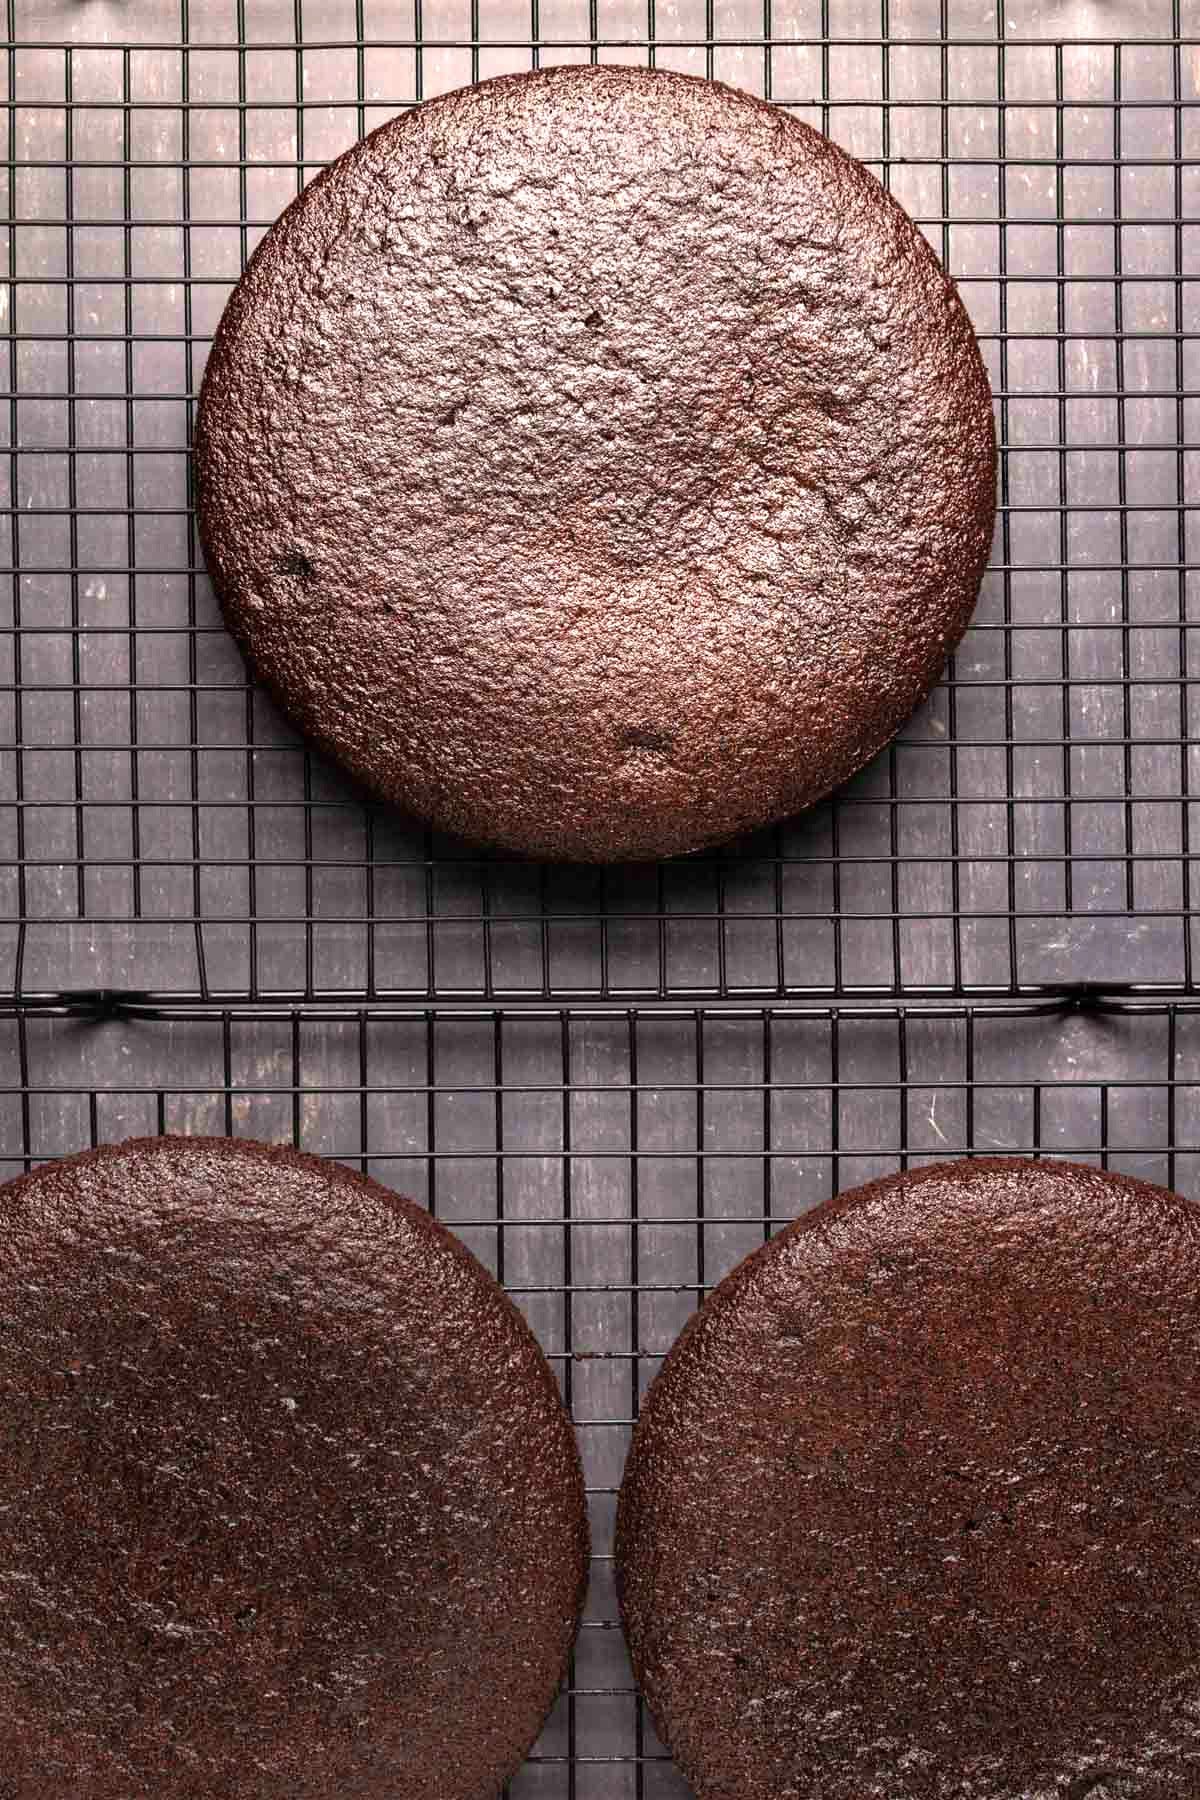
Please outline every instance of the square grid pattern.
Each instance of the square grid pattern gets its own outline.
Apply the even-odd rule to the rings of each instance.
[[[130,0],[7,0],[7,345],[0,650],[0,765],[0,986],[21,994],[110,985],[211,997],[755,997],[1009,993],[1086,978],[1192,991],[1194,608],[1186,577],[1197,484],[1200,18],[1198,0],[982,4],[972,0],[541,0]],[[321,165],[404,105],[484,75],[588,57],[647,62],[719,76],[768,95],[863,157],[919,221],[960,283],[991,371],[1003,450],[1001,513],[980,609],[950,674],[896,743],[828,805],[722,852],[662,866],[573,871],[485,856],[371,807],[252,691],[203,572],[191,516],[187,448],[206,351],[226,297],[262,231]]]
[[[880,1174],[962,1154],[1068,1155],[1200,1194],[1200,1002],[1139,999],[1065,1010],[1049,1001],[708,1008],[577,1004],[567,1008],[131,1007],[109,1022],[25,1011],[0,1023],[0,1179],[45,1158],[136,1133],[224,1133],[285,1142],[356,1166],[431,1207],[504,1282],[537,1333],[561,1381],[583,1454],[595,1553],[585,1618],[567,1685],[531,1757],[510,1788],[514,1800],[686,1800],[687,1791],[644,1715],[626,1661],[613,1588],[612,1541],[616,1493],[639,1400],[699,1297],[777,1228],[832,1193]]]
[[[227,0],[0,0],[7,16],[0,303],[8,330],[0,473],[0,1039],[0,1177],[90,1144],[164,1130],[269,1138],[347,1161],[431,1206],[508,1285],[558,1371],[585,1457],[596,1553],[584,1627],[565,1692],[511,1793],[523,1800],[683,1800],[685,1790],[636,1700],[617,1624],[611,1561],[614,1496],[639,1398],[699,1297],[764,1236],[831,1193],[885,1171],[961,1154],[1070,1154],[1200,1194],[1200,1009],[1192,957],[1195,603],[1188,579],[1200,445],[1197,291],[1200,271],[1200,0]],[[980,609],[947,678],[891,749],[824,807],[724,851],[654,868],[560,869],[483,855],[370,806],[250,689],[204,576],[191,515],[187,449],[207,346],[227,295],[264,229],[319,167],[400,108],[477,78],[553,61],[645,61],[733,81],[793,110],[867,161],[920,222],[962,288],[992,376],[1002,451],[1001,515]],[[1085,985],[1142,992],[1100,1000]]]

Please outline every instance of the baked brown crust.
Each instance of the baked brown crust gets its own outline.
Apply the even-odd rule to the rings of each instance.
[[[701,1800],[864,1800],[1100,1800],[1195,1795],[1200,1735],[1200,1210],[1164,1189],[1070,1164],[983,1160],[939,1166],[877,1182],[814,1210],[741,1265],[691,1321],[649,1390],[619,1498],[618,1587],[635,1670],[660,1730]]]
[[[166,1138],[131,1142],[44,1167],[0,1190],[0,1582],[0,1793],[24,1800],[208,1800],[485,1799],[520,1763],[553,1699],[575,1634],[587,1564],[587,1530],[579,1459],[553,1377],[525,1322],[476,1260],[421,1209],[339,1165],[245,1141]]]
[[[800,121],[740,91],[668,72],[601,65],[510,76],[433,100],[385,125],[312,182],[260,245],[221,322],[203,383],[195,447],[200,528],[207,562],[231,629],[257,672],[303,731],[381,797],[466,837],[531,854],[587,860],[655,857],[709,845],[807,806],[872,757],[928,691],[968,622],[990,545],[995,503],[994,431],[988,382],[966,312],[924,238],[865,168]]]

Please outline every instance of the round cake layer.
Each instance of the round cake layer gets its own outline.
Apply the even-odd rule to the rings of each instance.
[[[554,1379],[528,1327],[479,1262],[421,1209],[339,1165],[245,1141],[169,1138],[135,1141],[46,1166],[0,1190],[0,1583],[0,1792],[25,1800],[212,1800],[391,1800],[483,1800],[519,1765],[553,1700],[574,1637],[586,1574],[587,1532],[579,1460]]]
[[[1071,1164],[967,1160],[883,1180],[815,1209],[738,1267],[687,1326],[647,1396],[620,1498],[617,1553],[621,1603],[636,1672],[661,1733],[702,1800],[1158,1800],[1195,1794],[1200,1736],[1200,1210],[1160,1188]]]
[[[204,379],[196,439],[199,517],[206,558],[229,624],[252,664],[302,730],[382,797],[469,838],[539,855],[590,860],[655,857],[708,845],[805,807],[872,757],[928,691],[967,624],[989,549],[995,506],[994,433],[988,382],[966,312],[923,236],[865,168],[799,120],[744,93],[670,72],[607,66],[556,68],[492,81],[433,100],[385,125],[313,181],[262,242],[223,316]]]

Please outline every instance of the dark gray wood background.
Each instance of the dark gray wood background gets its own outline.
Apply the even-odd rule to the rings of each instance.
[[[1074,1153],[1200,1192],[1200,1019],[1192,1010],[1193,600],[1187,571],[1197,490],[1200,24],[1198,0],[1009,0],[1003,10],[971,0],[532,0],[302,0],[9,0],[0,69],[9,100],[0,296],[6,330],[0,625],[0,992],[29,1002],[0,1016],[0,1171],[136,1131],[237,1131],[340,1156],[433,1205],[507,1281],[563,1375],[593,1487],[596,1575],[570,1684],[514,1794],[640,1800],[682,1792],[632,1695],[611,1594],[611,1509],[638,1397],[699,1294],[775,1226],[839,1187],[908,1161],[969,1152]],[[961,284],[992,374],[1004,457],[1001,521],[976,620],[947,679],[892,748],[826,807],[713,857],[601,874],[487,858],[376,809],[303,745],[247,682],[205,579],[190,518],[187,441],[210,334],[249,250],[301,184],[366,129],[420,97],[529,63],[539,60],[648,59],[771,94],[872,164],[919,220]],[[1119,1011],[1080,1008],[1080,984],[1142,990]],[[66,990],[152,993],[153,1005],[113,1002],[48,1005]]]

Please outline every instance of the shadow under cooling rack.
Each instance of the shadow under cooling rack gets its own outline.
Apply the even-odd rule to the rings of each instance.
[[[1072,998],[976,1004],[713,1007],[677,1005],[480,1008],[122,1004],[106,1013],[83,1001],[0,1016],[0,1179],[97,1142],[165,1132],[241,1135],[285,1143],[356,1166],[429,1206],[554,1327],[556,1354],[577,1298],[667,1295],[664,1347],[697,1296],[767,1235],[826,1196],[896,1168],[963,1155],[1049,1155],[1080,1158],[1189,1191],[1200,1187],[1200,1003],[1082,992]]]

